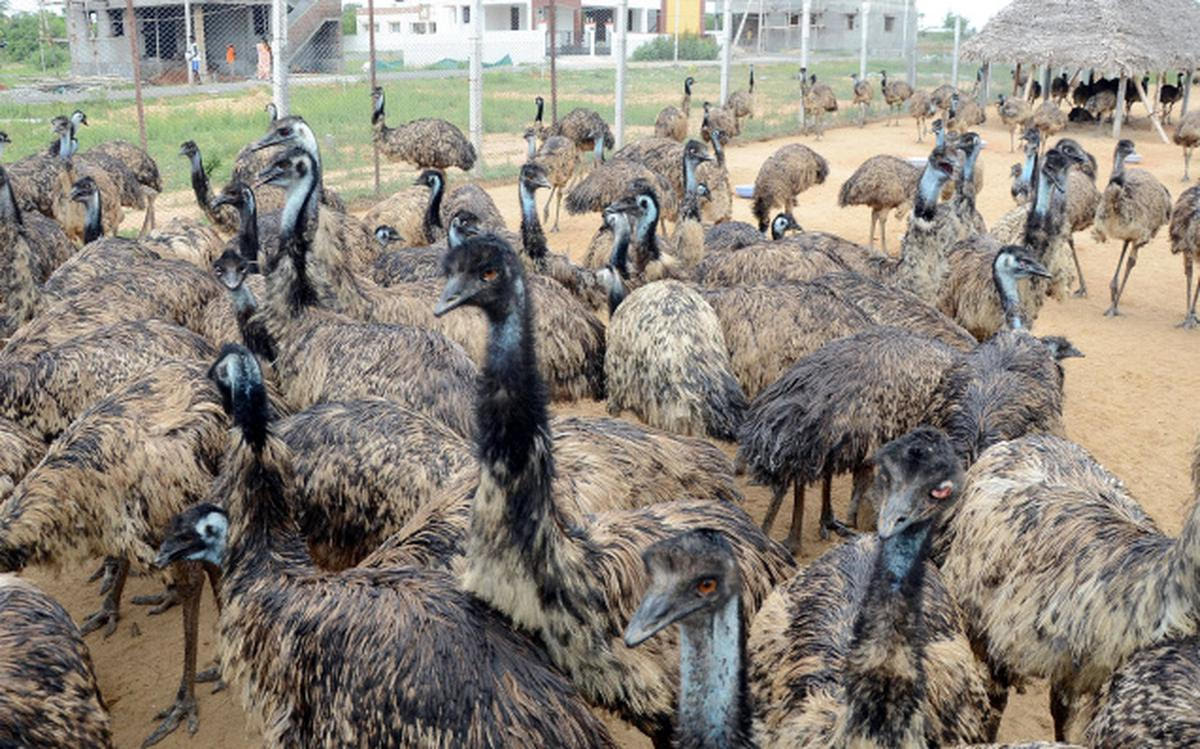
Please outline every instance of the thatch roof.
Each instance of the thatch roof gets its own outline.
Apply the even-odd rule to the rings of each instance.
[[[1200,4],[1194,0],[1015,0],[990,20],[979,33],[963,44],[962,53],[965,59],[983,62],[1041,64],[1134,74],[1149,71],[1200,68]]]

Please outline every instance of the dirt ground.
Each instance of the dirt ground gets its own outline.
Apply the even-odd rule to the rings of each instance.
[[[1123,317],[1111,319],[1101,316],[1109,301],[1107,287],[1120,247],[1115,243],[1099,244],[1085,232],[1075,237],[1091,296],[1044,306],[1035,332],[1066,335],[1087,357],[1066,361],[1066,422],[1069,435],[1125,481],[1166,533],[1177,534],[1192,497],[1188,472],[1197,425],[1190,398],[1200,389],[1200,332],[1175,328],[1185,312],[1182,261],[1170,255],[1166,227],[1143,249],[1122,301]],[[119,630],[108,640],[94,633],[88,641],[113,718],[118,747],[136,747],[154,726],[154,714],[169,704],[179,680],[182,637],[178,609],[154,618],[128,602],[131,595],[158,591],[159,580],[149,577],[129,581]],[[829,131],[823,140],[793,138],[730,147],[728,155],[733,184],[751,184],[760,164],[780,145],[804,141],[830,160],[831,173],[826,183],[801,195],[796,217],[805,228],[833,232],[860,243],[867,240],[869,208],[837,208],[836,191],[857,165],[871,155],[885,151],[901,156],[925,156],[931,144],[916,144],[912,120],[906,117],[897,128],[881,124]],[[199,692],[200,728],[193,738],[182,729],[160,745],[166,747],[234,747],[258,745],[254,730],[231,692],[211,696],[202,685]],[[988,144],[981,157],[986,181],[977,206],[989,221],[1010,209],[1008,167],[1021,159],[1004,147],[1009,135],[991,111],[988,123],[979,130]],[[1041,685],[1011,699],[999,736],[1005,741],[1053,738],[1045,689]],[[55,573],[35,568],[26,574],[59,599],[78,621],[99,606],[95,588],[83,582],[94,566],[90,563]],[[1136,140],[1143,163],[1177,197],[1181,190],[1182,163],[1179,148],[1162,144],[1143,121],[1125,132]],[[596,216],[563,216],[561,233],[549,235],[552,248],[579,257],[599,222]],[[1068,131],[1099,159],[1101,185],[1107,179],[1114,142],[1086,126]],[[214,655],[214,609],[207,593],[202,609],[200,655],[202,668]],[[519,224],[515,184],[490,189],[513,229]],[[818,503],[809,502],[804,557],[809,560],[827,548],[816,536]],[[196,214],[190,195],[174,194],[160,200],[160,216]],[[769,496],[764,488],[743,486],[751,515],[761,518]],[[640,735],[610,720],[624,746],[649,746]],[[849,482],[844,478],[834,483],[834,501],[840,515],[848,502]],[[556,409],[566,413],[603,416],[603,403]],[[889,221],[890,247],[897,247],[904,221]],[[735,219],[750,220],[749,202],[738,200],[733,209]],[[781,539],[790,521],[785,507],[774,531]],[[127,217],[128,227],[140,225],[140,215]]]

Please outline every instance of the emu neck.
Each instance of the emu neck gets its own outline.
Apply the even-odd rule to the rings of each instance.
[[[1027,189],[1031,186],[1033,177],[1034,170],[1037,159],[1037,150],[1029,149],[1026,154],[1026,158],[1022,168],[1020,179]]]
[[[890,539],[880,540],[870,583],[854,625],[854,631],[846,664],[847,724],[858,740],[886,746],[924,745],[924,719],[918,708],[924,693],[924,647],[921,622],[925,561],[929,552],[932,523],[927,521],[910,527]]]
[[[685,92],[681,102],[681,110],[685,118],[690,117],[691,90],[689,86],[685,84]]]
[[[1115,182],[1122,185],[1124,184],[1125,166],[1127,155],[1119,152],[1114,158],[1112,174],[1110,177],[1110,182]]]
[[[231,291],[231,300],[236,321],[245,346],[253,353],[265,361],[273,363],[277,355],[277,345],[267,326],[263,317],[256,315],[259,308],[252,291],[243,283],[236,289]]]
[[[744,663],[744,639],[742,635],[740,595],[732,595],[721,609],[711,615],[689,617],[680,623],[680,687],[678,717],[679,742],[681,746],[721,748],[745,746],[749,734]]]
[[[936,210],[938,198],[944,181],[933,168],[927,166],[922,175],[918,185],[918,189],[914,204],[913,211],[915,216],[927,220],[932,220]]]
[[[200,153],[195,153],[190,158],[190,173],[192,188],[198,204],[206,215],[213,215],[213,210],[210,204],[210,189],[208,177],[204,171]]]
[[[533,160],[536,155],[536,134],[531,133],[526,137],[527,147],[527,160]]]
[[[261,247],[258,233],[256,205],[252,196],[246,196],[240,207],[240,223],[238,235],[239,253],[244,260],[257,266],[259,253]]]
[[[1024,328],[1019,294],[1016,279],[1010,274],[993,267],[993,280],[1005,314],[1006,324],[1010,330],[1019,330]]]
[[[1194,612],[1200,599],[1200,501],[1195,501],[1179,536],[1174,543],[1170,556],[1173,581],[1183,593],[1176,605],[1182,606],[1187,612]],[[1193,487],[1193,497],[1200,497],[1195,490],[1200,487]]]
[[[289,189],[281,213],[279,247],[276,262],[280,262],[285,254],[291,260],[294,276],[287,291],[287,302],[289,311],[292,316],[298,315],[304,307],[315,305],[317,300],[315,291],[307,275],[307,257],[317,226],[319,206],[319,192],[316,188],[320,175],[316,168]]]
[[[372,113],[372,117],[371,121],[373,126],[378,129],[385,127],[385,104],[384,97],[380,96],[376,102]]]
[[[724,166],[725,162],[725,158],[723,148],[719,138],[713,138],[712,141],[714,153],[718,165]]]
[[[683,168],[685,179],[685,194],[694,194],[698,186],[696,174],[697,162],[685,154],[683,158]]]
[[[22,216],[10,184],[5,180],[0,183],[0,221],[8,225],[15,226],[22,224]]]
[[[1047,215],[1051,204],[1051,200],[1055,187],[1052,181],[1043,169],[1038,174],[1035,200],[1031,209],[1031,214],[1036,215],[1039,219],[1044,219]]]
[[[101,203],[99,193],[97,192],[89,196],[85,205],[84,245],[99,239],[102,235],[102,228]]]
[[[648,210],[641,216],[637,227],[636,238],[639,254],[639,263],[641,268],[651,261],[658,259],[660,255],[657,240],[658,211],[656,207]]]
[[[58,153],[58,157],[63,160],[69,160],[72,154],[71,144],[72,136],[70,130],[60,135]]]
[[[519,197],[521,209],[521,233],[523,246],[527,254],[535,260],[543,260],[548,252],[545,235],[538,216],[536,200],[534,191],[522,181],[519,185]]]
[[[440,210],[444,192],[444,180],[438,175],[431,188],[431,192],[423,223],[427,242],[431,244],[436,241],[439,231],[443,228],[440,215]]]

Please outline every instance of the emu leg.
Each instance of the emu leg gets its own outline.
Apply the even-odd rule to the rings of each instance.
[[[120,561],[118,557],[106,557],[101,564],[92,575],[88,578],[86,582],[93,583],[99,580],[100,584],[99,594],[103,595],[109,592],[114,584]]]
[[[155,229],[155,220],[154,203],[157,193],[151,190],[145,190],[146,209],[143,223],[137,238],[142,239]]]
[[[86,635],[104,626],[104,638],[108,638],[115,632],[119,618],[119,606],[129,569],[129,560],[122,558],[117,561],[112,585],[102,603],[101,609],[84,619],[80,627],[81,634]]]
[[[1136,265],[1139,248],[1134,246],[1130,251],[1126,262],[1125,271],[1115,297],[1112,303],[1111,312],[1113,317],[1120,314],[1118,308],[1120,298],[1123,294],[1123,292],[1132,269]]]
[[[556,200],[555,221],[551,232],[559,232],[559,220],[561,212],[561,205],[563,197],[562,192],[562,186],[557,187]]]
[[[1074,296],[1082,298],[1087,298],[1087,293],[1086,284],[1080,263],[1078,259],[1072,235],[1068,235],[1068,243],[1071,249],[1072,256],[1077,272],[1077,276],[1079,280],[1079,288],[1074,292]]]
[[[863,465],[853,472],[853,483],[852,494],[848,512],[848,520],[851,527],[861,530],[863,526],[859,522],[862,500],[867,495],[871,488],[873,477],[873,471],[870,465]]]
[[[227,686],[220,674],[219,665],[215,664],[203,671],[197,673],[194,679],[195,683],[215,683],[211,693],[215,694],[224,690]],[[213,595],[218,615],[220,614],[222,607],[220,596],[220,568],[205,561],[202,565],[207,575]]]
[[[1194,314],[1195,303],[1192,293],[1193,269],[1194,262],[1190,256],[1185,256],[1184,260],[1185,266],[1187,300],[1185,310],[1185,317],[1183,321],[1175,326],[1189,329],[1195,327],[1197,321]]]
[[[886,222],[888,214],[888,210],[884,209],[881,213],[879,223],[880,241],[882,250],[886,255],[888,252],[886,241]]]
[[[832,470],[827,470],[823,480],[822,489],[822,502],[820,535],[822,539],[828,539],[830,529],[840,536],[845,537],[856,535],[856,532],[837,519],[832,507]]]
[[[1122,251],[1112,278],[1110,282],[1110,295],[1111,305],[1109,309],[1105,311],[1104,316],[1115,316],[1118,314],[1117,309],[1117,300],[1119,296],[1118,288],[1118,280],[1121,268],[1125,258],[1130,242],[1127,239],[1123,244]]]
[[[184,638],[184,661],[181,681],[173,704],[156,715],[156,719],[163,722],[143,741],[142,747],[152,746],[177,729],[186,717],[188,733],[194,735],[198,728],[198,714],[195,696],[195,689],[199,606],[204,580],[200,564],[195,562],[183,562],[174,564],[174,586],[182,603]]]
[[[877,221],[878,213],[876,209],[872,209],[870,226],[869,237],[869,246],[874,246],[875,238],[875,229]]]
[[[551,190],[547,197],[543,213],[543,223],[548,221],[551,203],[555,193],[558,189],[557,185],[551,187]]]
[[[764,534],[769,534],[782,503],[782,500],[787,488],[787,483],[785,482],[774,487],[772,493],[772,497],[765,516],[762,527]]]
[[[1190,161],[1193,149],[1193,148],[1184,148],[1184,154],[1185,168],[1182,180],[1184,182],[1190,181],[1189,172]]]
[[[794,484],[794,503],[791,524],[785,545],[794,556],[800,556],[802,544],[802,533],[805,498],[805,487],[802,481],[796,480]]]
[[[1066,742],[1066,733],[1070,718],[1074,701],[1074,697],[1070,689],[1060,683],[1052,683],[1050,687],[1050,711],[1054,723],[1055,741]]]

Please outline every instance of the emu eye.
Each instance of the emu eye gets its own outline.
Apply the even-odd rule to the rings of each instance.
[[[493,269],[489,269],[482,272],[480,276],[481,280],[488,283],[495,281],[499,274],[497,270]]]
[[[717,582],[715,578],[702,578],[696,585],[696,591],[702,596],[707,596],[713,594],[717,589]]]

